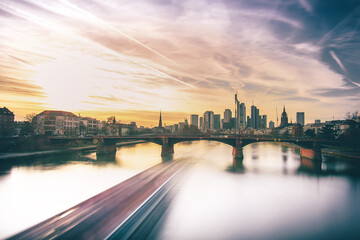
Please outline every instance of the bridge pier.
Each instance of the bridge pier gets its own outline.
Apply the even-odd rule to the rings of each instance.
[[[301,148],[300,151],[300,156],[303,158],[305,158],[313,160],[317,160],[321,161],[322,159],[321,149],[320,148],[318,149],[311,149]]]
[[[320,144],[316,141],[314,141],[312,149],[302,148],[300,150],[300,155],[302,158],[306,158],[308,159],[321,161],[322,160],[322,156]]]
[[[168,138],[167,137],[163,137],[162,140],[162,147],[161,156],[164,156],[169,155],[174,153],[174,144],[170,143]]]
[[[244,169],[243,163],[243,159],[237,158],[234,157],[233,160],[233,170],[239,172],[239,171],[243,171]]]
[[[164,156],[169,154],[173,154],[174,152],[174,145],[162,145],[162,149],[161,156]]]
[[[115,159],[116,151],[116,141],[112,140],[109,140],[99,139],[99,141],[97,144],[96,152],[97,158],[98,159],[103,159],[105,155],[107,159]]]
[[[308,158],[302,157],[301,158],[301,165],[299,169],[300,171],[309,172],[317,174],[321,174],[322,168],[321,169],[322,163],[322,161],[316,160],[312,160]]]
[[[233,158],[239,160],[243,160],[243,146],[242,146],[243,144],[241,140],[241,139],[237,138],[239,139],[236,139],[235,147],[234,145],[233,148]]]

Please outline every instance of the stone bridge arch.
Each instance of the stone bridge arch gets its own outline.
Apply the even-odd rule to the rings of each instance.
[[[142,140],[154,143],[162,147],[161,154],[162,156],[174,153],[174,145],[181,142],[206,140],[220,142],[229,145],[233,147],[233,154],[234,158],[243,159],[243,147],[252,143],[259,142],[284,142],[296,144],[300,147],[300,156],[312,159],[321,159],[321,148],[324,144],[316,140],[298,139],[276,139],[261,137],[236,136],[224,137],[202,136],[174,136],[164,135],[162,136],[150,136],[128,137],[100,137],[80,138],[76,137],[66,138],[51,137],[50,140],[58,142],[81,140],[97,141],[97,154],[106,154],[110,153],[115,154],[116,150],[116,142],[123,140]]]

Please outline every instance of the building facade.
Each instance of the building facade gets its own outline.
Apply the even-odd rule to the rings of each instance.
[[[192,126],[196,126],[194,127],[199,128],[199,124],[198,126],[199,120],[199,116],[196,114],[192,114],[190,117],[190,125]]]
[[[226,123],[230,123],[231,122],[232,114],[231,110],[229,109],[225,109],[224,114],[224,121],[222,122]]]
[[[204,118],[204,124],[203,129],[204,131],[209,130],[213,130],[214,128],[214,112],[212,111],[206,111],[204,114],[203,120]]]
[[[251,108],[251,123],[250,127],[252,127],[254,129],[260,129],[261,123],[261,119],[259,110],[256,106],[252,105]]]
[[[199,122],[199,129],[203,130],[204,126],[204,122],[203,117],[200,117]]]
[[[261,129],[266,129],[267,127],[267,115],[262,115],[261,120],[261,127],[260,125]]]
[[[273,129],[274,127],[275,126],[273,121],[270,121],[269,124],[269,129]]]
[[[100,127],[100,120],[88,117],[80,117],[79,120],[79,134],[82,135],[95,135],[99,133]]]
[[[240,128],[246,128],[246,110],[245,103],[241,103],[240,106]]]
[[[236,125],[236,129],[246,128],[246,110],[245,103],[240,103],[240,102],[237,97],[237,92],[235,95],[235,111]]]
[[[36,125],[35,130],[36,134],[51,135],[69,135],[67,136],[76,135],[80,135],[80,119],[81,118],[70,112],[62,111],[56,111],[46,110],[36,116]]]
[[[224,118],[222,124],[222,128],[225,129],[230,129],[232,128],[231,123],[232,113],[230,109],[225,109],[224,114]]]
[[[220,114],[214,114],[214,129],[218,129],[216,130],[220,129],[220,121],[221,117]]]
[[[0,109],[0,137],[8,137],[13,135],[15,127],[14,118],[15,117],[14,113],[5,107],[1,108]]]
[[[305,121],[304,112],[297,112],[296,117],[296,123],[301,125],[304,126],[305,124],[304,125]]]

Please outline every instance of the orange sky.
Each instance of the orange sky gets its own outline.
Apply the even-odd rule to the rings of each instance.
[[[181,1],[175,5],[158,1],[90,1],[52,1],[4,1],[0,2],[0,84],[0,99],[2,104],[14,112],[17,120],[23,120],[26,114],[54,109],[65,110],[103,120],[112,115],[123,122],[135,121],[139,124],[149,126],[157,124],[159,111],[162,109],[164,122],[170,124],[182,121],[193,113],[200,115],[208,109],[222,115],[226,107],[234,110],[234,94],[237,89],[241,101],[246,103],[248,115],[253,99],[261,114],[268,114],[268,120],[276,121],[276,106],[280,115],[284,104],[291,120],[295,121],[296,112],[305,112],[306,122],[312,122],[316,119],[328,120],[334,118],[344,118],[345,113],[359,109],[358,94],[352,94],[336,97],[321,93],[327,89],[352,92],[360,89],[355,82],[351,85],[340,72],[335,71],[323,61],[321,54],[324,47],[319,41],[302,40],[295,42],[292,36],[306,28],[302,19],[289,16],[273,8],[248,9],[247,5],[234,9],[223,1]],[[288,36],[279,35],[275,27],[281,23]]]

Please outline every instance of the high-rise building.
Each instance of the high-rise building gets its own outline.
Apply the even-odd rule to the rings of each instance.
[[[251,127],[255,129],[259,129],[261,125],[261,118],[259,113],[259,109],[256,106],[252,105],[251,108]]]
[[[246,126],[246,110],[245,103],[241,103],[240,106],[240,128],[245,128]]]
[[[255,129],[256,127],[256,108],[253,104],[251,107],[251,127]]]
[[[194,127],[198,128],[198,121],[199,123],[198,118],[200,117],[196,114],[192,114],[190,117],[190,125],[192,126],[196,126]]]
[[[238,129],[240,128],[240,103],[237,97],[237,93],[236,91],[235,98],[235,114],[236,124],[235,128]]]
[[[288,125],[288,118],[287,114],[285,110],[285,106],[284,106],[282,115],[281,116],[281,122],[280,127],[284,127],[284,126]]]
[[[304,112],[297,112],[296,117],[296,123],[300,124],[300,125],[304,126],[305,121]]]
[[[261,120],[261,127],[262,129],[266,129],[267,127],[267,115],[262,115]]]
[[[261,123],[261,117],[259,111],[258,107],[257,109],[256,107],[256,124],[255,122],[256,126],[255,128],[257,129],[260,129]]]
[[[220,129],[220,121],[221,117],[220,114],[214,114],[214,129]]]
[[[214,112],[210,111],[206,111],[204,114],[204,128],[203,128],[205,131],[210,129],[210,130],[214,129]]]
[[[236,118],[231,118],[231,129],[235,129],[236,127]]]
[[[232,127],[231,128],[231,123],[232,113],[230,109],[225,109],[224,114],[224,119],[222,121],[222,128],[225,129],[231,129]]]
[[[232,114],[231,110],[229,109],[225,109],[224,114],[224,123],[229,123],[231,122]]]
[[[275,122],[271,121],[269,123],[269,129],[273,129],[275,124],[273,123]]]
[[[318,118],[316,121],[315,119],[315,124],[320,124],[321,122],[320,118],[319,120]]]
[[[199,128],[201,131],[204,127],[204,124],[203,117],[200,117],[199,122]]]
[[[250,116],[247,116],[247,122],[245,123],[247,123],[246,127],[250,128],[251,126],[251,120]]]
[[[240,102],[237,97],[237,92],[235,95],[235,111],[236,125],[236,129],[245,128],[246,126],[246,110],[245,103],[240,103]]]

